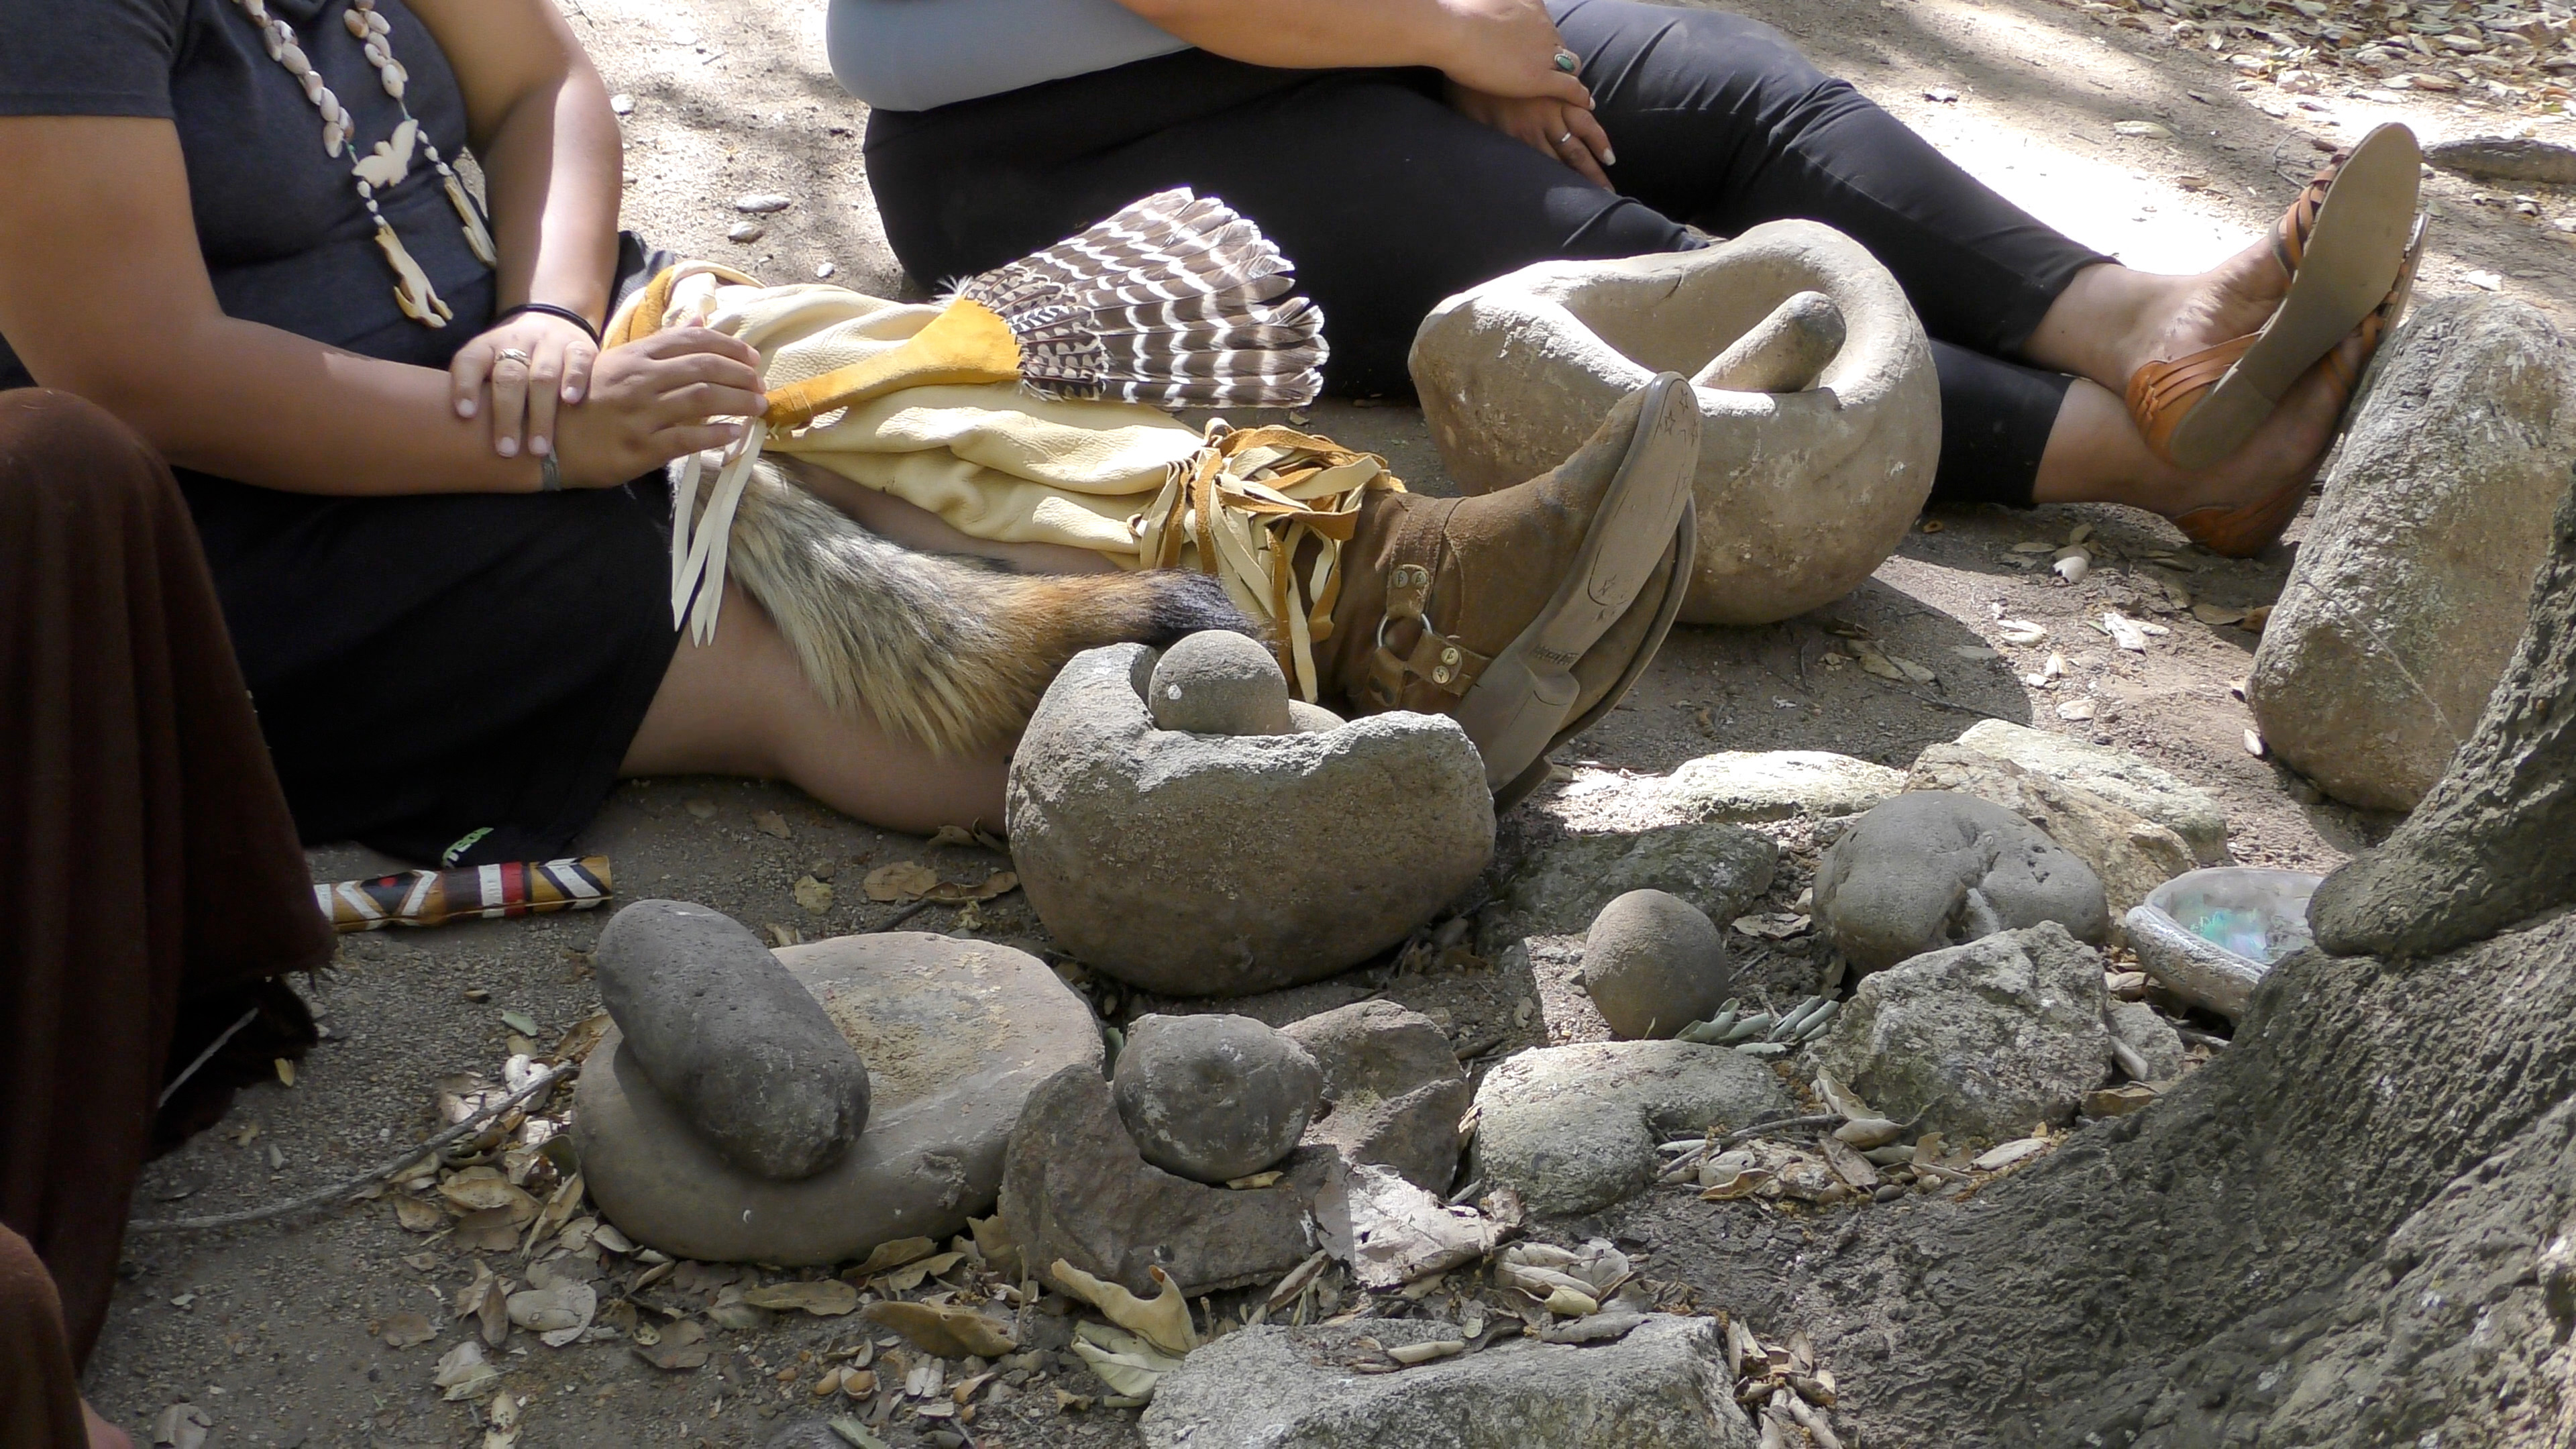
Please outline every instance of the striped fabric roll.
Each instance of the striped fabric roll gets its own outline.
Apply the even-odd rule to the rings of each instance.
[[[614,892],[609,858],[592,856],[541,862],[511,862],[444,870],[420,870],[374,878],[313,885],[317,904],[338,932],[372,931],[391,925],[434,926],[465,918],[498,918],[597,907]]]

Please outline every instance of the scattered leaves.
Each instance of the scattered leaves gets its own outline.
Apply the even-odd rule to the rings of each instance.
[[[418,1233],[434,1232],[449,1222],[448,1215],[432,1204],[421,1199],[405,1195],[395,1197],[392,1205],[398,1224],[407,1231]]]
[[[1006,1324],[981,1312],[957,1305],[883,1300],[868,1307],[863,1317],[898,1332],[915,1345],[937,1358],[954,1359],[972,1356],[992,1359],[1015,1351],[1019,1344]]]
[[[1197,1347],[1198,1339],[1186,1298],[1160,1266],[1148,1269],[1160,1292],[1154,1300],[1142,1300],[1122,1286],[1096,1278],[1060,1258],[1051,1265],[1050,1274],[1071,1293],[1098,1308],[1118,1326],[1144,1335],[1157,1349],[1179,1356]]]
[[[832,886],[809,874],[800,878],[793,887],[793,895],[799,906],[812,913],[822,914],[831,910],[835,892]]]
[[[388,1346],[397,1349],[411,1347],[436,1337],[437,1329],[425,1315],[416,1312],[404,1311],[388,1315],[382,1322],[380,1336]]]
[[[837,1278],[812,1280],[797,1280],[747,1289],[742,1296],[744,1302],[756,1307],[782,1311],[800,1310],[812,1315],[838,1317],[852,1312],[857,1306],[858,1292],[852,1285]]]
[[[860,1281],[927,1256],[937,1249],[936,1241],[927,1237],[913,1237],[894,1240],[878,1245],[858,1267],[849,1271],[845,1276],[853,1280]]]
[[[443,1397],[448,1403],[478,1398],[498,1384],[501,1374],[485,1359],[483,1344],[470,1339],[458,1344],[439,1360],[433,1379],[434,1385],[444,1391]]]
[[[180,1402],[168,1405],[156,1419],[153,1432],[153,1441],[156,1446],[170,1446],[174,1449],[199,1449],[204,1444],[213,1425],[210,1417],[201,1409],[191,1403]]]
[[[706,1333],[703,1327],[692,1319],[683,1319],[660,1331],[659,1341],[651,1346],[639,1343],[633,1347],[637,1356],[656,1369],[674,1372],[693,1370],[702,1367],[709,1361],[710,1353],[705,1346]]]

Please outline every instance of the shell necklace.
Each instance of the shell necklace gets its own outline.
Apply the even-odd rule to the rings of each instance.
[[[422,133],[404,98],[409,73],[393,56],[389,21],[375,11],[376,0],[352,0],[341,19],[378,73],[382,86],[404,115],[390,138],[363,155],[351,139],[354,119],[325,84],[285,22],[269,13],[263,0],[236,0],[238,6],[260,30],[267,53],[296,78],[321,117],[325,154],[337,158],[347,145],[356,189],[376,227],[375,239],[395,275],[395,300],[405,315],[429,328],[443,328],[453,315],[379,208],[376,193],[389,190],[409,176],[416,147],[442,179],[445,194],[458,215],[470,249],[487,267],[497,265],[496,253],[484,217],[454,170]]]

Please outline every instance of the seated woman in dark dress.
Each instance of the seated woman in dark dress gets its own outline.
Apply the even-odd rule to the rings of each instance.
[[[1324,310],[1334,351],[1327,384],[1352,392],[1402,392],[1414,328],[1441,298],[1533,262],[1675,251],[1776,218],[1817,219],[1852,235],[1896,275],[1933,338],[1943,394],[1944,444],[1933,496],[2017,503],[2109,500],[2157,511],[2222,552],[2254,553],[2280,535],[2318,467],[2378,325],[2364,321],[2392,290],[2413,202],[2412,165],[2378,166],[2381,252],[2287,365],[2269,348],[2276,380],[2215,455],[2162,448],[2164,429],[2223,365],[2194,355],[2257,330],[2281,303],[2306,237],[2304,219],[2199,276],[2139,273],[2058,234],[1992,193],[1842,81],[1822,75],[1770,27],[1712,9],[1594,0],[832,0],[830,39],[835,72],[872,111],[865,148],[872,189],[896,254],[914,276],[929,280],[982,269],[1144,190],[1188,184],[1253,216],[1300,265],[1299,284]]]
[[[0,388],[39,383],[99,402],[177,468],[268,743],[305,839],[359,838],[409,857],[473,862],[558,854],[622,775],[713,771],[790,779],[833,807],[900,829],[1000,817],[1002,759],[944,757],[826,710],[756,607],[726,607],[712,645],[679,647],[668,600],[666,460],[727,441],[763,405],[751,348],[700,328],[601,353],[594,332],[644,259],[618,235],[622,142],[602,84],[548,0],[101,0],[76,6],[0,1],[0,237]],[[454,175],[469,145],[488,182],[489,227]]]

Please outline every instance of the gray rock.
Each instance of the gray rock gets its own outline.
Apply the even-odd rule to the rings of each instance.
[[[1728,1049],[1675,1041],[1576,1044],[1521,1052],[1492,1067],[1478,1089],[1474,1172],[1491,1186],[1514,1188],[1534,1215],[1562,1215],[1596,1210],[1645,1190],[1656,1172],[1656,1143],[1678,1136],[1697,1135],[1713,1124],[1747,1125],[1759,1114],[1791,1105],[1780,1081],[1765,1063]]]
[[[2148,1082],[2169,1082],[2180,1077],[2185,1065],[2185,1048],[2177,1030],[2150,1006],[2142,1002],[2110,1002],[2106,1014],[2106,1025],[2112,1036],[2136,1052],[2148,1066]]]
[[[668,900],[642,900],[620,909],[600,935],[594,958],[603,1001],[627,1041],[627,1057],[724,1160],[747,1173],[784,1182],[808,1177],[840,1159],[868,1119],[869,1071],[821,1005],[749,929],[708,907]]]
[[[1905,789],[1904,773],[1845,755],[1816,751],[1726,752],[1696,758],[1675,769],[1666,788],[1676,807],[1702,821],[1748,823],[1787,819],[1800,815],[1824,817],[1860,814]]]
[[[1164,1170],[1205,1183],[1220,1184],[1265,1170],[1296,1146],[1318,1102],[1324,1076],[1301,1044],[1254,1018],[1233,1015],[1145,1016],[1131,1023],[1113,1075],[1113,1093],[1122,1120],[1145,1160]]]
[[[2228,828],[2224,812],[2211,795],[2129,752],[1998,720],[1988,720],[1970,728],[1955,742],[1971,750],[2011,761],[2034,773],[2085,789],[2172,830],[2187,843],[2197,864],[2209,865],[2227,862]]]
[[[1303,983],[1342,971],[1401,941],[1472,884],[1491,858],[1495,821],[1480,755],[1453,719],[1405,712],[1374,715],[1326,732],[1252,737],[1201,736],[1154,729],[1143,698],[1153,653],[1130,644],[1077,655],[1044,695],[1011,761],[1006,818],[1025,894],[1059,944],[1088,964],[1130,984],[1174,995],[1242,995]]]
[[[2487,296],[2425,303],[2383,349],[2282,596],[2264,631],[2246,691],[2267,747],[2335,798],[2375,810],[2410,810],[2440,777],[2477,721],[2523,630],[2534,572],[2549,549],[2551,516],[2576,461],[2576,348],[2538,310],[2518,301]]]
[[[2576,185],[2576,148],[2540,139],[2486,136],[2459,139],[2426,146],[2424,156],[2432,164],[2477,178],[2556,185]]]
[[[1926,747],[1906,781],[1909,789],[1953,791],[1989,800],[2028,820],[2091,867],[2102,882],[2109,911],[2117,919],[2163,883],[2194,868],[2190,846],[2175,832],[2087,789],[2031,771],[2011,761],[1952,744]]]
[[[1778,861],[1778,846],[1769,837],[1731,825],[1693,824],[1661,827],[1634,834],[1577,835],[1559,839],[1533,852],[1511,876],[1503,895],[1511,916],[1509,935],[1582,935],[1609,901],[1632,890],[1657,889],[1682,898],[1713,920],[1731,921],[1769,889]]]
[[[1902,1121],[1921,1113],[1924,1129],[1942,1131],[1955,1143],[2021,1137],[2036,1124],[2071,1121],[2083,1094],[2105,1080],[2110,1062],[2103,966],[2099,955],[2052,922],[1914,958],[1864,979],[1816,1047],[1819,1065],[1887,1117]]]
[[[1359,1374],[1350,1366],[1388,1362],[1365,1338],[1392,1347],[1455,1335],[1454,1325],[1400,1319],[1304,1328],[1261,1326],[1232,1333],[1194,1352],[1160,1384],[1139,1425],[1148,1449],[1593,1449],[1754,1449],[1750,1420],[1734,1404],[1723,1344],[1714,1318],[1652,1315],[1615,1342],[1579,1347],[1508,1338],[1483,1350],[1391,1373]]]
[[[1300,1146],[1280,1167],[1283,1176],[1272,1187],[1239,1189],[1208,1186],[1161,1170],[1145,1161],[1122,1123],[1109,1084],[1094,1067],[1064,1067],[1033,1092],[1010,1135],[998,1204],[1003,1223],[1028,1264],[1048,1265],[1057,1259],[1148,1296],[1158,1291],[1147,1270],[1159,1265],[1190,1294],[1208,1293],[1274,1280],[1315,1251],[1309,1235],[1313,1206],[1336,1155],[1330,1147]]]
[[[1582,973],[1584,987],[1612,1031],[1623,1039],[1668,1038],[1685,1025],[1710,1019],[1727,997],[1732,982],[1724,939],[1708,917],[1679,897],[1658,890],[1639,890],[1615,898],[1596,916],[1585,942]]]
[[[1763,624],[1828,604],[1862,582],[1902,541],[1928,494],[1940,437],[1938,390],[1925,333],[1892,275],[1858,243],[1816,222],[1770,222],[1706,249],[1625,259],[1541,262],[1446,299],[1419,328],[1409,359],[1425,420],[1450,474],[1470,493],[1510,486],[1554,466],[1584,440],[1611,407],[1667,367],[1691,376],[1801,293],[1822,293],[1841,314],[1846,336],[1811,387],[1793,393],[1695,388],[1704,424],[1695,485],[1700,541],[1681,619],[1694,623]]]
[[[813,1177],[786,1184],[744,1174],[715,1153],[643,1074],[615,1029],[593,1050],[576,1092],[574,1138],[590,1193],[606,1217],[630,1237],[669,1254],[698,1260],[820,1264],[862,1257],[882,1242],[913,1235],[944,1239],[989,1210],[1002,1180],[1005,1144],[1033,1089],[1059,1068],[1077,1068],[1098,1081],[1103,1047],[1089,1007],[1036,958],[1006,947],[923,933],[901,932],[846,937],[785,949],[778,956],[870,1066],[873,1111],[866,1130],[840,1160]]]
[[[1347,721],[1330,709],[1291,697],[1287,706],[1291,724],[1296,731],[1307,733],[1325,733],[1341,727]]]
[[[1210,629],[1184,637],[1166,650],[1153,669],[1147,694],[1149,711],[1157,729],[1238,736],[1283,734],[1293,731],[1287,680],[1276,659],[1261,644],[1242,634]]]
[[[1860,971],[1877,971],[1921,953],[2050,920],[2083,939],[2099,943],[2109,927],[2103,885],[2088,865],[2020,816],[1989,801],[1948,791],[1921,791],[1903,794],[1860,817],[1822,856],[1814,880],[1814,919],[1828,941]]]
[[[1325,1111],[1307,1127],[1306,1142],[1334,1147],[1351,1163],[1385,1165],[1423,1189],[1445,1196],[1452,1186],[1459,1152],[1458,1129],[1474,1098],[1445,1033],[1428,1017],[1381,998],[1362,1001],[1288,1024],[1283,1032],[1308,1050],[1322,1071]]]

